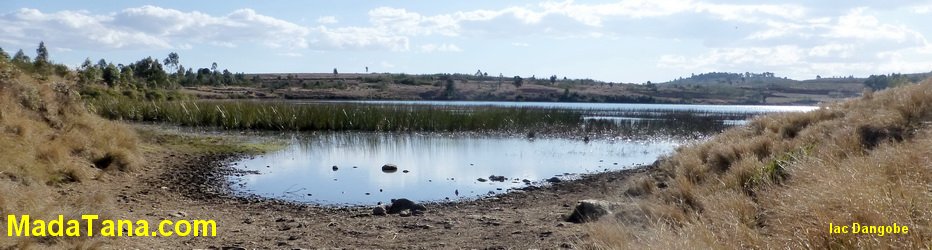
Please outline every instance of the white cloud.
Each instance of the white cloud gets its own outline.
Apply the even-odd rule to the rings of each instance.
[[[460,52],[463,50],[454,44],[425,44],[420,46],[421,53],[422,52],[428,53],[437,52]]]
[[[52,46],[65,46],[76,49],[151,48],[182,48],[192,44],[209,44],[228,47],[234,47],[242,43],[256,43],[272,48],[306,48],[308,29],[296,24],[268,16],[258,14],[250,9],[237,10],[225,16],[213,16],[195,11],[187,12],[147,5],[136,8],[128,8],[115,13],[103,15],[94,15],[84,11],[64,11],[45,13],[35,9],[21,9],[12,13],[0,14],[0,29],[2,38],[20,44],[31,44],[38,40],[44,40]]]
[[[335,24],[339,22],[337,18],[334,16],[322,16],[317,19],[317,22],[321,24]]]
[[[531,46],[527,43],[519,42],[512,42],[511,44],[512,46],[521,47],[528,47]]]
[[[314,34],[320,36],[321,40],[316,45],[328,48],[343,49],[386,49],[394,51],[407,51],[409,48],[409,37],[393,34],[381,29],[368,27],[343,27],[331,29],[322,26],[315,30]]]

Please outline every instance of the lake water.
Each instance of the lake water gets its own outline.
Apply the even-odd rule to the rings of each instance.
[[[436,133],[319,132],[297,134],[289,138],[290,144],[283,150],[236,162],[234,167],[259,173],[232,178],[237,191],[296,201],[328,205],[370,205],[396,198],[407,198],[418,201],[438,201],[474,198],[486,195],[506,192],[510,189],[545,184],[548,178],[572,179],[581,174],[630,168],[654,162],[659,156],[672,152],[676,146],[686,142],[684,138],[662,133],[652,133],[648,136],[633,136],[598,138],[591,139],[548,137],[529,138],[525,135],[519,136]],[[593,112],[585,120],[604,120],[629,126],[666,124],[696,131],[689,121],[677,120],[679,116],[664,116],[665,113],[701,113],[707,116],[721,114],[716,123],[725,127],[745,124],[748,117],[761,113],[806,111],[816,108],[803,106],[739,106],[619,104],[482,102],[366,101],[362,102],[337,102],[364,105],[404,105],[451,108],[465,107],[521,107],[571,109]],[[383,172],[381,167],[386,164],[398,165],[398,172]],[[303,105],[327,104],[332,102],[299,102]],[[492,175],[508,178],[503,181],[490,181]]]
[[[373,204],[403,197],[421,201],[466,198],[492,193],[501,193],[508,189],[527,186],[524,180],[538,183],[552,177],[573,178],[575,174],[627,168],[654,162],[659,155],[670,152],[679,142],[666,140],[595,140],[587,142],[570,139],[529,139],[521,137],[481,136],[422,134],[358,133],[324,133],[298,136],[292,139],[292,144],[284,150],[238,162],[237,166],[246,170],[258,170],[260,174],[239,177],[244,191],[271,197],[324,204]],[[399,170],[389,173],[381,171],[384,164],[396,164]],[[502,182],[489,180],[491,175],[503,176],[508,179]],[[483,183],[479,178],[487,179]]]

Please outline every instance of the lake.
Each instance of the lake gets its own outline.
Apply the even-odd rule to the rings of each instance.
[[[548,178],[573,179],[582,174],[630,168],[652,163],[660,156],[671,152],[678,146],[692,139],[681,136],[683,131],[709,135],[726,127],[745,124],[748,117],[761,113],[806,111],[816,108],[803,106],[750,106],[542,103],[381,101],[313,102],[297,101],[298,105],[328,105],[334,103],[360,105],[410,105],[415,108],[462,108],[505,107],[578,110],[586,114],[586,120],[599,120],[629,128],[639,128],[630,131],[652,131],[623,136],[616,134],[594,134],[583,137],[536,136],[529,134],[471,133],[367,132],[363,131],[301,132],[288,136],[289,145],[285,149],[232,163],[237,168],[259,173],[230,178],[237,192],[323,205],[370,205],[396,198],[406,198],[418,201],[440,201],[477,198],[531,185],[545,185]],[[721,126],[713,131],[693,127],[694,120],[710,120]],[[382,172],[382,165],[393,164],[399,168],[394,172]],[[709,119],[671,115],[677,113],[695,113]],[[493,181],[491,177],[503,176],[505,180]],[[664,128],[679,127],[676,133]]]

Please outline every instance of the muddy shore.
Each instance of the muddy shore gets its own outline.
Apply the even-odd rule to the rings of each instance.
[[[571,213],[577,201],[585,199],[618,199],[624,196],[624,182],[635,176],[649,173],[654,169],[649,166],[634,169],[583,175],[575,179],[479,199],[438,203],[422,203],[428,208],[424,214],[402,218],[398,215],[374,216],[370,207],[333,207],[291,202],[254,196],[234,194],[227,176],[246,174],[228,166],[228,162],[243,157],[242,153],[183,152],[168,146],[155,144],[149,147],[145,155],[149,164],[124,178],[115,178],[102,184],[120,190],[116,202],[121,211],[115,211],[114,217],[151,220],[170,219],[211,219],[217,221],[218,227],[217,237],[155,237],[116,238],[113,246],[121,248],[148,248],[154,246],[166,248],[329,248],[464,248],[487,249],[528,248],[572,248],[588,237],[584,230],[587,225],[565,222],[565,217]]]

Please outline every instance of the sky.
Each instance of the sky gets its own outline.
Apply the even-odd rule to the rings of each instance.
[[[213,62],[234,72],[259,73],[321,72],[365,72],[422,73],[475,73],[478,69],[490,75],[585,78],[616,82],[661,82],[704,72],[769,72],[795,79],[853,75],[861,78],[872,74],[932,72],[932,1],[887,0],[811,1],[767,1],[633,0],[611,1],[290,1],[37,1],[5,0],[0,3],[0,47],[10,54],[21,48],[33,58],[39,41],[44,41],[54,61],[77,67],[87,58],[127,64],[149,56],[161,59],[171,52],[178,52],[182,66],[208,69]]]

